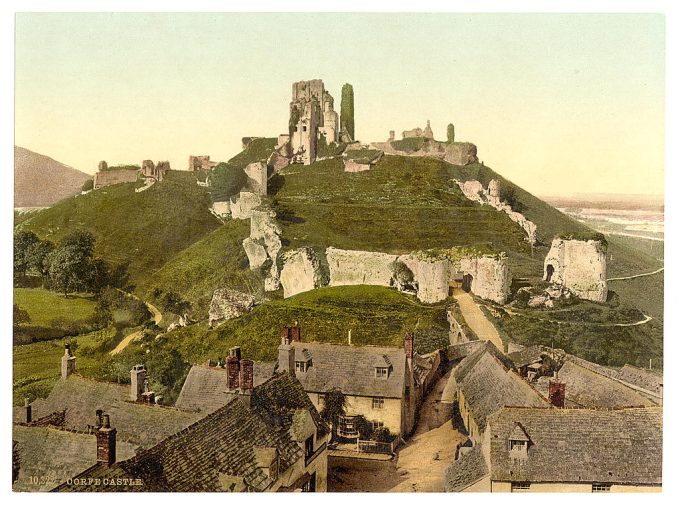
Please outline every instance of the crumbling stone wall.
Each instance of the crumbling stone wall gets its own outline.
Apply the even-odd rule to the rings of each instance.
[[[522,213],[514,211],[509,204],[502,201],[500,196],[501,186],[499,181],[495,179],[490,181],[487,190],[478,180],[469,180],[464,182],[456,181],[464,195],[470,200],[483,204],[489,205],[500,211],[504,212],[511,220],[523,228],[527,236],[527,241],[532,245],[537,244],[537,229],[536,225],[525,217]]]
[[[403,262],[411,271],[414,276],[414,281],[417,286],[417,296],[420,301],[427,303],[433,303],[441,301],[447,298],[449,294],[449,284],[451,269],[451,262],[447,259],[434,259],[430,260],[422,259],[412,255],[399,256],[399,261]]]
[[[261,196],[267,194],[267,164],[260,162],[255,162],[248,165],[243,169],[248,178],[247,183],[247,188],[252,192]]]
[[[434,135],[430,126],[430,122],[431,121],[427,120],[427,124],[424,130],[419,127],[413,129],[401,132],[404,139],[408,138],[419,137],[423,137],[429,139],[434,139]]]
[[[198,171],[200,170],[205,171],[209,171],[213,169],[217,164],[217,162],[211,161],[209,155],[197,156],[192,155],[189,156],[188,169],[190,171]]]
[[[379,252],[344,250],[330,247],[325,250],[330,273],[330,280],[329,285],[333,286],[348,285],[368,285],[393,286],[393,265],[398,256]]]
[[[282,243],[280,238],[281,230],[275,219],[275,213],[270,210],[252,210],[250,215],[251,225],[250,236],[243,241],[243,247],[248,257],[251,270],[267,270],[264,285],[265,291],[271,291],[280,289],[279,254],[282,247]]]
[[[280,275],[280,279],[284,292],[284,297],[288,297],[324,286],[328,281],[324,274],[321,261],[312,248],[304,247],[296,250],[290,251],[282,255],[282,267]]]
[[[478,160],[477,155],[477,147],[473,143],[465,142],[460,143],[443,143],[445,148],[444,160],[454,165],[462,166],[479,161]]]
[[[95,173],[93,183],[93,188],[99,188],[116,184],[133,182],[137,181],[139,170],[135,169],[109,169]]]
[[[507,300],[510,293],[510,280],[507,257],[503,256],[481,256],[479,257],[465,257],[460,260],[460,267],[458,268],[463,274],[472,276],[471,292],[480,297],[503,305]]]
[[[601,303],[606,302],[608,294],[607,278],[606,248],[600,240],[583,240],[554,238],[550,250],[544,261],[544,280],[565,286],[580,298]]]
[[[254,209],[260,206],[262,202],[260,198],[257,194],[250,192],[239,192],[239,194],[231,197],[229,203],[232,218],[237,219],[250,219]]]
[[[388,139],[388,142],[381,142],[371,143],[371,147],[381,150],[386,154],[403,156],[420,157],[435,157],[455,165],[463,166],[478,161],[477,154],[477,147],[471,143],[456,143],[452,144],[431,140],[424,143],[421,149],[411,152],[404,151],[396,149]]]

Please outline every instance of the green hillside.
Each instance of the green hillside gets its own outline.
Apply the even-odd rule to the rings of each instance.
[[[317,341],[335,343],[347,343],[348,331],[352,330],[352,344],[365,345],[402,346],[404,333],[409,331],[431,329],[444,338],[444,342],[448,342],[448,323],[446,319],[446,308],[451,302],[434,305],[420,304],[415,298],[385,287],[363,286],[324,287],[288,298],[269,301],[238,318],[230,320],[212,330],[204,323],[178,329],[166,335],[168,346],[176,347],[184,359],[193,363],[224,356],[230,346],[241,345],[245,357],[257,360],[276,360],[282,326],[298,321],[302,329],[302,341]]]
[[[89,193],[64,200],[52,207],[35,214],[20,224],[21,228],[33,231],[41,238],[56,242],[69,233],[80,229],[90,231],[97,239],[95,255],[115,263],[129,262],[131,278],[134,283],[140,283],[151,273],[161,267],[177,253],[199,240],[218,227],[220,223],[209,211],[211,204],[210,194],[202,187],[197,186],[194,173],[179,171],[170,171],[163,180],[145,191],[136,193],[134,183],[116,185],[95,190]]]
[[[159,270],[146,280],[138,289],[146,300],[153,300],[153,289],[159,288],[166,292],[175,291],[192,303],[192,315],[196,318],[206,319],[213,291],[217,288],[226,287],[250,293],[263,282],[248,268],[247,257],[241,243],[249,234],[250,229],[249,222],[244,220],[230,220],[225,224],[177,254]]]

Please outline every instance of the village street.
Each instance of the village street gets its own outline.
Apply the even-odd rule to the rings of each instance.
[[[497,330],[484,314],[474,300],[471,294],[466,292],[459,288],[455,288],[453,294],[458,303],[466,323],[478,337],[481,340],[486,340],[492,342],[500,351],[504,351],[502,340]]]
[[[443,476],[446,469],[453,461],[456,445],[467,439],[453,427],[451,419],[452,415],[452,400],[446,398],[451,389],[445,389],[453,372],[450,368],[444,376],[435,383],[423,402],[415,431],[404,446],[400,448],[396,457],[388,461],[329,457],[329,491],[360,491],[395,492],[406,491],[429,492],[444,492]]]

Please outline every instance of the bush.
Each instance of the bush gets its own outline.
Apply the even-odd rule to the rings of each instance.
[[[409,152],[407,153],[418,151],[423,148],[424,145],[427,140],[422,137],[411,137],[400,140],[396,140],[391,142],[391,146],[395,149],[400,151]]]
[[[92,190],[94,186],[94,182],[93,179],[87,179],[83,184],[81,188],[82,191],[88,191]]]
[[[389,429],[383,426],[384,427],[377,428],[372,432],[370,440],[373,440],[379,442],[391,442],[394,440],[395,436],[390,433]]]

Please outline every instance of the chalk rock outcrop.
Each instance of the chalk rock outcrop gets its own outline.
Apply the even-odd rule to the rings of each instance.
[[[255,270],[260,269],[266,262],[270,258],[264,245],[249,237],[243,240],[242,244],[248,258],[250,270]]]
[[[261,199],[257,194],[250,192],[241,192],[231,198],[229,204],[232,218],[237,219],[247,219],[251,218],[252,212],[254,209],[261,205]]]
[[[282,267],[280,275],[280,280],[284,290],[284,296],[285,298],[326,285],[328,281],[321,266],[321,261],[315,252],[310,248],[304,247],[296,250],[290,251],[282,255]]]
[[[494,179],[490,181],[487,190],[478,180],[469,180],[464,182],[456,181],[464,195],[470,200],[483,204],[489,205],[500,211],[504,212],[510,219],[524,229],[529,243],[533,245],[537,244],[537,229],[535,224],[529,220],[521,213],[512,210],[511,206],[501,200],[500,187],[500,182]]]
[[[372,285],[391,286],[393,282],[393,263],[397,260],[397,256],[379,252],[375,252],[351,250],[344,250],[330,247],[325,250],[330,274],[329,286],[352,285]]]
[[[260,162],[255,162],[248,165],[244,168],[244,171],[247,176],[247,186],[249,190],[256,194],[261,196],[267,194],[267,164]]]
[[[507,257],[503,256],[482,256],[478,257],[465,257],[460,260],[460,270],[464,275],[468,275],[472,277],[470,289],[473,293],[483,299],[486,299],[501,304],[506,302],[510,292],[510,279],[508,267]]]
[[[209,310],[209,325],[212,326],[217,322],[227,320],[238,317],[244,314],[255,306],[255,301],[254,297],[248,294],[227,288],[219,288],[214,291]]]
[[[555,238],[547,255],[544,262],[544,280],[565,286],[580,298],[602,303],[606,302],[608,293],[607,280],[606,247],[601,240],[584,240]]]

